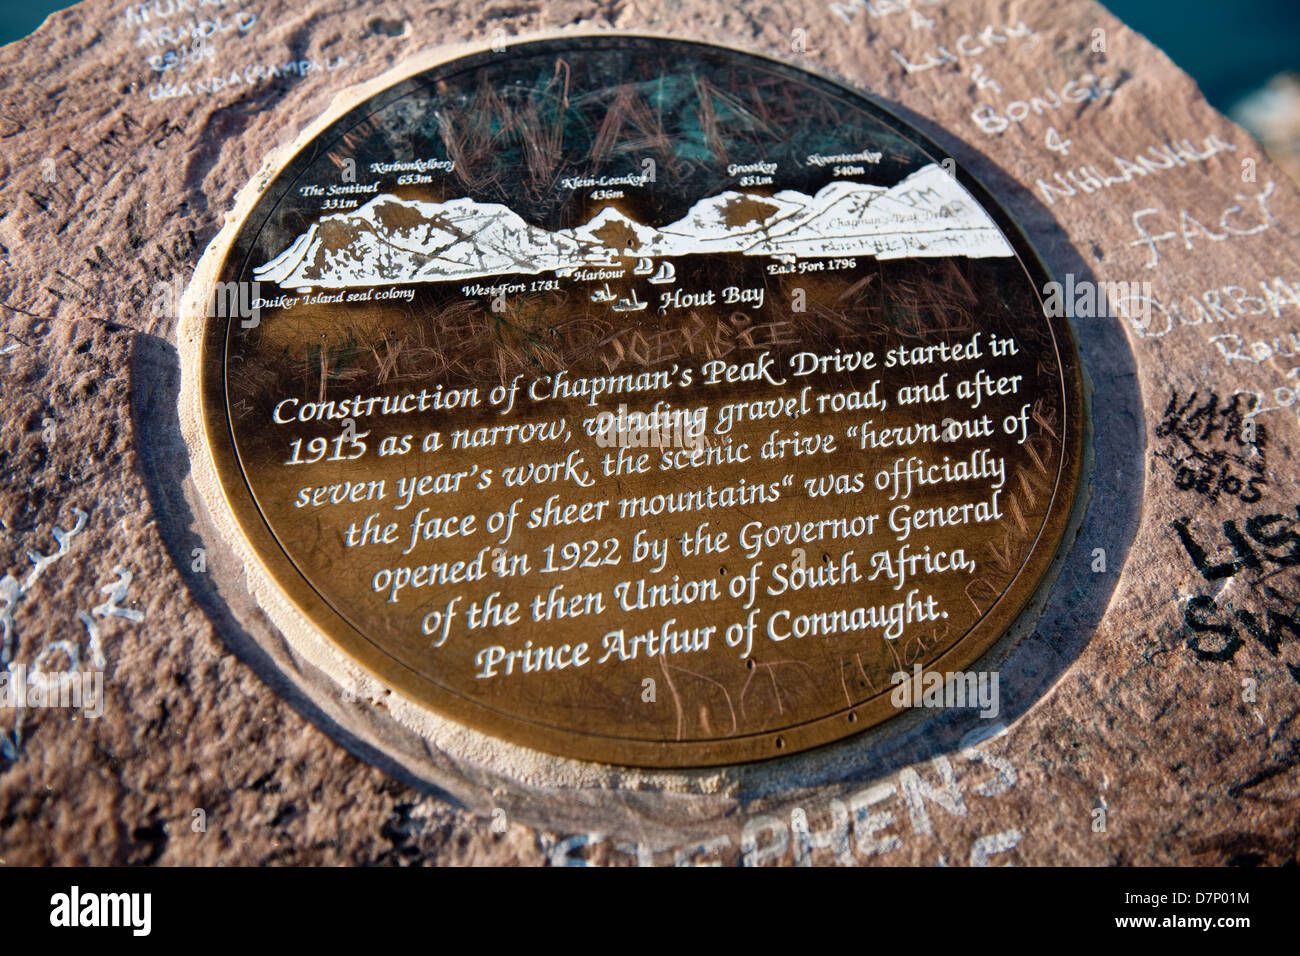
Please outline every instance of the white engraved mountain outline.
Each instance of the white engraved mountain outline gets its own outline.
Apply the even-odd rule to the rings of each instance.
[[[614,264],[621,256],[654,259],[713,253],[771,257],[790,263],[799,259],[850,256],[884,259],[915,257],[1011,257],[1014,253],[994,222],[957,181],[936,164],[928,164],[888,189],[847,180],[833,181],[811,196],[789,189],[770,196],[730,191],[700,200],[681,219],[661,227],[644,225],[607,205],[583,226],[553,232],[529,224],[506,205],[459,198],[437,203],[380,195],[354,210],[323,217],[276,256],[254,270],[254,278],[291,289],[345,288],[469,279],[509,274],[572,273],[581,268]]]

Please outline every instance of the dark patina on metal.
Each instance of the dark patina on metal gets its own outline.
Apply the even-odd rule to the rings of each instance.
[[[897,715],[894,674],[970,671],[1024,609],[1058,550],[1079,479],[1082,404],[1077,359],[1065,320],[1043,316],[1043,267],[992,198],[919,133],[853,91],[783,63],[712,46],[644,37],[606,36],[536,41],[445,63],[388,88],[340,117],[284,166],[244,220],[218,278],[228,306],[205,323],[201,397],[209,449],[239,527],[279,588],[344,653],[410,700],[494,736],[563,756],[641,766],[688,767],[766,759],[831,742]]]

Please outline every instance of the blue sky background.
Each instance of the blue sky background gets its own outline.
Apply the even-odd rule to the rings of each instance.
[[[1209,100],[1224,112],[1242,97],[1282,70],[1300,70],[1300,3],[1295,0],[1237,0],[1228,4],[1220,0],[1110,0],[1105,4],[1120,18],[1152,40],[1197,81]],[[11,42],[36,29],[49,12],[69,4],[33,0],[0,0],[0,44]]]

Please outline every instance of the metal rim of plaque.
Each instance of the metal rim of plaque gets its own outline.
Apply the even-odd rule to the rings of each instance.
[[[723,765],[773,758],[824,745],[885,722],[900,711],[882,674],[966,671],[1008,631],[1044,581],[1069,521],[1081,470],[1083,392],[1067,320],[1045,316],[1040,300],[1047,274],[1019,230],[982,187],[923,135],[854,90],[789,64],[718,46],[654,37],[611,34],[536,40],[454,59],[387,88],[337,119],[270,178],[225,256],[218,282],[258,282],[263,309],[210,309],[202,331],[199,397],[207,446],[238,528],[280,590],[334,646],[405,698],[475,730],[548,753],[611,764],[667,768]],[[591,642],[593,662],[619,623],[669,619],[716,625],[712,644],[689,661],[616,655],[601,666],[477,679],[468,652],[513,639],[505,626],[445,640],[460,657],[438,657],[437,635],[404,636],[456,591],[452,585],[399,595],[400,621],[390,620],[385,590],[399,564],[391,552],[339,551],[340,524],[311,502],[314,489],[351,481],[343,463],[298,481],[288,439],[336,438],[341,423],[300,421],[279,432],[263,416],[291,396],[291,410],[349,399],[505,383],[508,361],[541,375],[595,368],[591,342],[599,335],[624,360],[653,335],[676,341],[676,367],[715,361],[761,364],[762,346],[789,368],[796,350],[824,356],[962,340],[989,346],[1000,330],[1026,348],[1010,369],[1040,384],[1021,408],[1027,446],[994,435],[981,455],[954,425],[952,468],[1003,472],[987,527],[955,528],[942,542],[968,546],[970,573],[951,570],[936,586],[960,623],[943,626],[931,607],[932,631],[885,638],[884,602],[910,593],[891,584],[908,558],[892,535],[886,547],[854,537],[806,542],[805,551],[842,573],[831,593],[796,593],[780,628],[801,619],[812,636],[753,641],[745,658],[723,636],[746,615],[730,597],[708,607],[708,586],[696,584],[696,601],[641,615],[606,603],[601,620],[525,620],[517,640]],[[821,506],[825,520],[876,504],[881,529],[897,506],[879,486],[880,468],[919,453],[922,470],[941,456],[931,447],[849,452],[867,488],[822,505],[807,495],[781,498],[787,528]],[[485,415],[446,403],[431,413],[389,422],[354,419],[353,430],[386,437],[485,424]],[[430,252],[436,229],[465,242],[465,222],[480,223],[506,206],[490,229],[526,231],[473,251],[477,276],[452,240]],[[873,626],[815,637],[819,608],[871,594],[859,607]],[[728,396],[738,405],[800,391],[740,382],[708,394],[707,415]],[[749,501],[694,516],[733,533],[767,513]],[[699,290],[705,277],[764,297],[716,307]],[[825,416],[827,422],[891,421],[895,438],[924,415],[888,419],[889,399],[872,414]],[[378,463],[389,481],[435,471],[431,456]],[[546,593],[535,566],[518,581],[487,580],[501,596]],[[683,353],[689,322],[718,324],[712,352]],[[639,523],[610,521],[580,533],[630,546]],[[532,242],[523,267],[483,265],[506,243]],[[490,448],[461,469],[519,466],[518,451]],[[709,232],[698,210],[726,196],[729,234]],[[633,577],[624,565],[559,577],[568,585]],[[572,484],[513,494],[541,507],[553,492],[577,501]],[[598,480],[585,496],[638,489],[620,475]],[[816,380],[856,389],[867,377],[831,370]],[[646,679],[657,680],[668,718],[641,699]],[[432,558],[460,544],[440,537],[406,556]],[[354,533],[363,514],[387,519],[388,501],[352,508]],[[491,309],[500,289],[538,289],[511,294],[505,319]],[[795,461],[794,484],[832,470]],[[412,507],[394,515],[416,545]],[[771,421],[727,437],[763,436],[782,423]],[[466,513],[503,501],[460,496]],[[720,581],[739,557],[712,555]],[[752,483],[789,463],[753,465]],[[596,215],[603,216],[599,242],[621,245],[593,253]],[[287,509],[304,488],[309,519]],[[367,296],[356,307],[311,296]],[[747,471],[720,466],[735,491]],[[455,497],[411,503],[445,512]],[[546,320],[559,344],[534,343]],[[809,297],[803,310],[789,311],[795,288]],[[790,556],[763,551],[764,568]],[[959,408],[951,395],[930,417]],[[368,380],[367,349],[381,373]],[[434,331],[458,340],[440,350]],[[323,189],[326,168],[342,188]],[[670,489],[678,475],[648,479]],[[697,716],[680,697],[703,701]],[[964,369],[954,358],[948,388]],[[897,394],[897,376],[877,395]],[[642,153],[657,161],[647,178]]]

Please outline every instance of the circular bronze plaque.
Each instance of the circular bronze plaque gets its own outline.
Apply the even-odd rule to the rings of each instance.
[[[1022,611],[1059,545],[1078,478],[1081,384],[1066,324],[1043,316],[1041,266],[988,196],[916,131],[849,90],[781,63],[712,46],[641,37],[601,36],[532,42],[449,62],[380,92],[336,121],[286,164],[241,224],[209,298],[201,386],[205,428],[216,468],[241,530],[283,592],[345,653],[405,697],[494,736],[566,756],[633,765],[696,766],[772,758],[859,732],[922,700],[923,672],[966,674]]]

